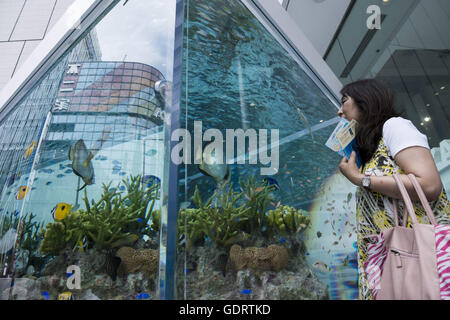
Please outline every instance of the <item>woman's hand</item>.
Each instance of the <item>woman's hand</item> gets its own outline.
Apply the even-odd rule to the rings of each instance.
[[[350,158],[348,159],[344,156],[339,165],[339,168],[342,174],[350,181],[354,184],[358,186],[361,186],[362,179],[363,175],[360,171],[356,163],[356,154],[354,150],[351,154]]]

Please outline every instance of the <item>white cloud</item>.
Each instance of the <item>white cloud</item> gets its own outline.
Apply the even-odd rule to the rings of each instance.
[[[173,49],[176,0],[130,0],[124,7],[121,2],[112,9],[98,24],[96,28],[102,55],[102,60],[107,61],[122,61],[125,56],[125,61],[139,62],[153,66],[159,70],[167,77],[171,76],[172,70],[168,70],[167,66],[171,67],[173,58]]]

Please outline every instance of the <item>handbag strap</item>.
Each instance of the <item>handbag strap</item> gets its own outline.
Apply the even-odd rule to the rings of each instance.
[[[419,196],[419,198],[432,225],[436,225],[436,222],[434,216],[427,200],[420,185],[414,175],[410,174],[407,176],[410,180]],[[413,205],[404,185],[400,178],[398,174],[394,174],[393,176],[401,193],[404,202],[407,210],[414,225],[418,223],[415,213]],[[405,224],[405,219],[404,220],[404,226]]]
[[[427,199],[416,177],[412,174],[408,174],[408,176],[418,195],[421,203],[432,225],[437,225],[434,215]]]
[[[406,209],[414,225],[418,223],[413,206],[413,205],[405,187],[398,174],[393,174],[393,175],[402,197],[405,204]],[[404,219],[404,223],[407,220],[405,215]]]
[[[393,203],[394,217],[395,227],[397,227],[399,226],[398,217],[398,201],[397,199],[393,199]],[[403,227],[405,227],[407,226],[407,222],[408,212],[405,208],[404,210],[403,223]]]

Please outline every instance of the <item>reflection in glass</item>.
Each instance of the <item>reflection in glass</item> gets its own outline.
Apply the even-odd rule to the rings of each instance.
[[[179,197],[177,287],[178,299],[328,299],[337,286],[352,298],[357,294],[355,265],[341,262],[348,256],[351,261],[356,251],[351,245],[355,238],[346,226],[337,226],[339,219],[345,219],[352,214],[347,206],[341,207],[351,189],[333,197],[342,203],[328,206],[322,196],[329,187],[340,159],[324,146],[336,123],[336,109],[334,104],[275,39],[240,1],[200,1],[187,1],[184,42],[182,124],[189,132],[193,141],[196,133],[205,134],[208,129],[218,129],[229,144],[226,130],[241,129],[258,142],[258,151],[248,146],[251,139],[247,137],[245,151],[236,155],[239,147],[235,141],[233,156],[224,151],[223,158],[229,160],[228,164],[207,165],[192,162],[180,167],[180,192]],[[273,156],[271,164],[263,164],[259,153],[264,147],[262,141],[268,143],[269,155],[279,152],[278,164]],[[199,149],[191,148],[191,154],[206,160],[212,155],[206,151],[209,142],[204,137]],[[263,175],[261,169],[275,165],[270,175]],[[275,130],[279,133],[279,147],[271,135]],[[211,160],[219,158],[221,153],[214,153]],[[256,165],[250,162],[257,152]],[[242,164],[236,161],[240,157],[246,161]],[[262,135],[263,129],[267,129],[267,137]],[[334,232],[330,226],[329,221],[333,221]],[[196,126],[196,121],[201,121],[201,126]]]
[[[101,18],[52,68],[23,99],[0,126],[0,182],[2,186],[0,202],[0,299],[75,299],[85,300],[108,299],[158,299],[160,293],[159,272],[161,213],[165,205],[161,188],[167,176],[164,166],[165,151],[164,114],[167,101],[153,88],[158,80],[172,81],[173,48],[175,19],[175,1],[121,1]]]

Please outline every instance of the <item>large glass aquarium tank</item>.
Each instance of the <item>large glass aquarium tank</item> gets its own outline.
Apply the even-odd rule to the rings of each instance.
[[[113,1],[90,14],[97,14],[92,23],[74,22],[80,33],[19,101],[0,110],[0,264],[0,300],[13,300],[97,300],[172,299],[251,300],[354,299],[358,298],[354,187],[338,173],[339,156],[326,147],[325,143],[339,120],[337,114],[338,100],[309,66],[247,1],[225,0]]]

